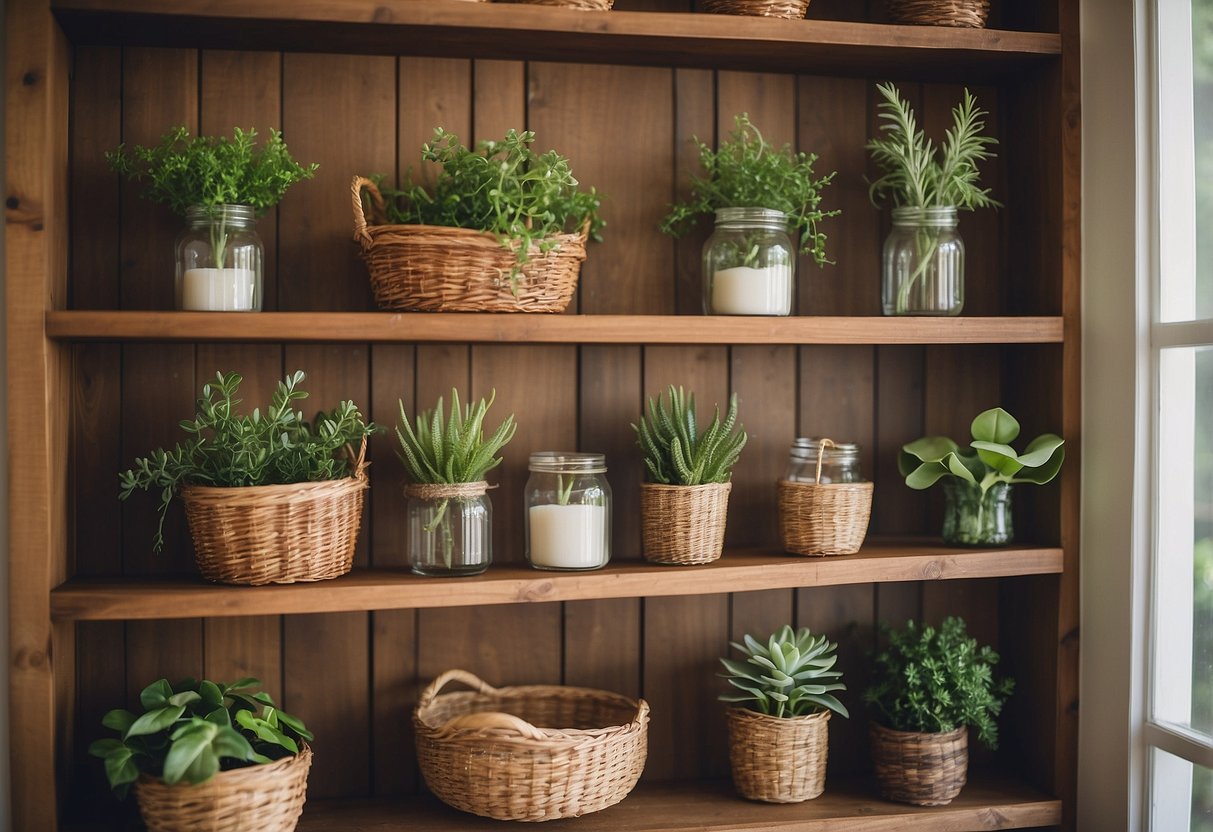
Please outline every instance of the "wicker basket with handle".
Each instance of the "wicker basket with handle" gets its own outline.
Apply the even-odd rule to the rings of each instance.
[[[989,0],[888,0],[887,4],[890,17],[895,23],[970,28],[984,28],[988,17],[990,6]]]
[[[870,518],[873,490],[872,482],[846,483],[821,483],[822,460],[826,448],[836,446],[831,439],[823,439],[818,443],[815,483],[780,480],[777,485],[779,526],[783,547],[786,552],[802,555],[842,555],[858,553],[865,538]]]
[[[495,688],[465,670],[450,670],[437,677],[421,694],[413,716],[419,764],[427,786],[436,796],[459,810],[501,820],[540,821],[579,816],[612,806],[627,797],[639,778],[647,756],[648,703],[614,693],[583,688],[543,685]],[[453,680],[470,687],[471,691],[440,693]]]
[[[824,790],[828,749],[828,731],[829,711],[800,716],[778,717],[763,714],[741,707],[731,707],[727,713],[730,764],[734,784],[738,792],[748,799],[774,803],[796,803],[818,797]]]
[[[376,303],[383,309],[409,311],[481,312],[564,312],[576,288],[581,263],[584,259],[589,223],[578,233],[560,234],[548,239],[559,245],[544,253],[537,245],[531,247],[528,261],[516,272],[517,259],[515,249],[503,247],[494,234],[470,229],[410,224],[387,224],[383,198],[372,180],[355,176],[351,186],[356,238],[368,270]],[[362,191],[369,193],[372,222],[368,222]]]
[[[966,782],[968,761],[968,729],[966,725],[949,732],[931,733],[896,731],[871,721],[869,726],[873,762],[882,795],[888,799],[920,806],[936,806],[948,804],[958,795]]]

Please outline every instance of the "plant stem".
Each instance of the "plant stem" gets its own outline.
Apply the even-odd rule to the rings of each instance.
[[[938,237],[925,228],[916,229],[918,260],[914,270],[909,278],[899,286],[896,307],[896,313],[901,314],[909,313],[910,294],[916,282],[925,275],[939,246]]]
[[[227,240],[227,220],[228,206],[225,202],[221,207],[220,220],[216,223],[213,213],[210,218],[210,231],[212,254],[215,264],[215,268],[221,269],[225,267]]]

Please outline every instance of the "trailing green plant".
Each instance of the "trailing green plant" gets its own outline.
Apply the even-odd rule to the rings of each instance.
[[[963,618],[949,617],[937,628],[908,621],[904,629],[898,631],[882,625],[888,645],[875,653],[872,679],[863,696],[875,721],[892,730],[935,733],[951,731],[962,726],[975,727],[979,741],[988,747],[997,748],[997,718],[1015,683],[1009,678],[995,679],[993,671],[999,660],[998,654],[989,646],[978,646],[976,639],[969,636]]]
[[[236,413],[241,400],[236,397],[243,377],[234,372],[216,374],[215,380],[203,386],[194,418],[178,423],[188,438],[170,451],[159,449],[135,461],[135,467],[120,474],[120,499],[125,500],[136,490],[160,489],[160,519],[152,546],[156,552],[163,547],[163,523],[173,497],[183,485],[238,487],[332,480],[347,476],[355,445],[378,430],[373,423],[366,423],[353,401],[343,401],[330,411],[319,411],[311,424],[293,406],[309,395],[299,387],[307,376],[300,370],[280,381],[264,414],[258,407],[246,416]]]
[[[721,694],[720,701],[747,703],[749,708],[763,714],[778,717],[801,716],[828,710],[849,718],[848,710],[831,692],[847,689],[841,681],[842,673],[833,669],[837,661],[836,644],[831,642],[823,635],[815,635],[806,627],[794,632],[791,626],[786,625],[770,635],[765,645],[747,633],[744,637],[744,643],[730,642],[731,646],[743,654],[744,661],[719,659],[727,672],[720,675],[742,693]]]
[[[812,166],[819,160],[816,155],[793,151],[788,144],[777,148],[767,142],[745,112],[734,118],[734,128],[716,151],[696,137],[704,177],[693,176],[690,199],[673,205],[661,225],[662,232],[679,237],[694,225],[699,216],[730,207],[754,207],[781,211],[787,215],[789,232],[795,236],[802,254],[811,255],[820,266],[829,262],[825,251],[826,235],[817,228],[820,221],[840,214],[839,210],[823,211],[820,207],[822,192],[831,182],[835,172],[817,178]],[[737,249],[739,265],[750,265],[756,249],[750,246]]]
[[[737,424],[737,398],[735,393],[731,395],[726,416],[722,423],[717,405],[712,422],[702,433],[698,431],[694,393],[687,395],[683,388],[670,385],[667,390],[668,402],[659,394],[656,400],[648,397],[648,415],[632,426],[636,433],[642,451],[649,481],[662,484],[693,485],[727,482],[747,438],[744,428]]]
[[[262,683],[251,676],[229,684],[189,679],[172,686],[165,678],[148,685],[140,694],[141,714],[121,709],[110,710],[102,719],[102,725],[117,732],[119,737],[96,740],[89,746],[90,755],[103,759],[108,782],[119,799],[125,796],[129,788],[143,773],[171,785],[182,782],[195,785],[207,781],[218,772],[269,763],[300,752],[300,743],[314,739],[302,721],[278,708],[269,694],[255,689]]]
[[[388,222],[400,224],[419,224],[476,229],[494,234],[504,248],[514,250],[517,257],[515,272],[528,261],[532,245],[544,253],[560,246],[554,235],[579,232],[586,227],[591,238],[599,241],[605,223],[598,214],[602,199],[593,187],[582,191],[567,158],[552,150],[538,154],[533,148],[535,133],[510,129],[501,141],[479,141],[473,151],[460,143],[457,136],[437,127],[432,140],[422,146],[421,161],[441,165],[431,189],[410,180],[400,190],[383,187],[380,177],[373,177],[384,198]]]

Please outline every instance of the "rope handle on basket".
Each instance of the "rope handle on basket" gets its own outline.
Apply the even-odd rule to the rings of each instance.
[[[530,723],[516,716],[500,712],[480,712],[455,717],[447,721],[438,731],[442,734],[449,734],[464,731],[504,731],[516,734],[525,739],[541,741],[548,739],[546,734]]]
[[[349,460],[353,466],[351,474],[352,478],[359,479],[363,477],[366,469],[370,464],[365,458],[367,447],[367,438],[363,435],[357,455],[354,454],[351,446],[347,443],[344,447],[345,452]]]
[[[372,238],[368,230],[368,223],[363,202],[362,193],[364,189],[370,192],[372,203],[372,220],[386,217],[386,209],[383,197],[375,183],[371,179],[361,176],[354,176],[351,185],[352,202],[355,221],[355,239],[367,244],[372,243]]]
[[[431,704],[442,688],[452,681],[458,681],[480,693],[491,696],[497,693],[497,689],[470,672],[459,669],[453,669],[444,672],[437,677],[424,689],[419,698],[417,706],[420,710]]]
[[[823,462],[823,455],[827,447],[834,448],[837,444],[832,440],[828,438],[822,438],[819,442],[819,448],[817,456],[815,478],[815,484],[820,485],[821,473]]]

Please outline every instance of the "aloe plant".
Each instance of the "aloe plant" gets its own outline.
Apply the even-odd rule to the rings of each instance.
[[[638,444],[644,452],[644,460],[649,480],[659,484],[693,485],[727,482],[748,436],[741,426],[736,426],[737,410],[737,394],[730,396],[728,411],[722,423],[717,405],[713,420],[704,432],[698,432],[694,393],[688,395],[683,388],[670,385],[667,392],[669,405],[663,396],[648,399],[648,416],[632,426],[638,437]]]
[[[835,643],[829,642],[825,635],[815,635],[806,627],[794,632],[791,626],[787,625],[769,636],[766,645],[746,633],[743,644],[734,642],[729,643],[746,657],[743,662],[724,658],[720,660],[728,673],[719,674],[742,693],[721,694],[720,699],[727,702],[748,703],[751,709],[763,714],[778,717],[802,716],[828,710],[849,718],[848,709],[830,692],[846,690],[841,680],[842,673],[833,669],[837,660]]]

